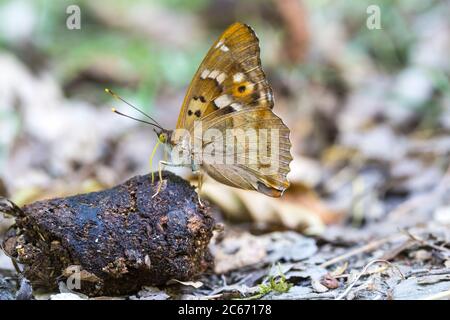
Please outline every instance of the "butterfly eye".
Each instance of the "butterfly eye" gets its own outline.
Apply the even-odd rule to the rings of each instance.
[[[165,143],[167,140],[167,135],[165,133],[161,133],[159,136],[159,139],[161,143]]]

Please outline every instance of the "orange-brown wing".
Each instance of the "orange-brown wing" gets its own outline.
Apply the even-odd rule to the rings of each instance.
[[[192,128],[194,121],[198,120],[219,109],[230,106],[236,111],[250,107],[273,107],[273,94],[261,67],[259,41],[254,32],[249,26],[241,23],[234,23],[223,33],[210,49],[193,78],[184,100],[177,123],[176,129],[184,128],[188,130]]]

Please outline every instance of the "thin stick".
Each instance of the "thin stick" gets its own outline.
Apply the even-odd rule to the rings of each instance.
[[[368,268],[372,265],[376,263],[384,263],[391,267],[395,267],[395,268],[400,274],[403,279],[405,277],[404,276],[400,270],[399,268],[389,262],[389,261],[377,259],[369,262],[358,275],[354,281],[350,284],[344,292],[335,299],[336,300],[340,300],[344,298],[351,290],[359,280],[362,276],[366,274]]]
[[[378,258],[389,261],[393,259],[399,255],[400,253],[414,245],[414,242],[409,239],[398,245],[393,248],[392,248],[386,252],[380,257]]]
[[[366,252],[371,251],[379,247],[384,244],[389,242],[393,240],[394,236],[392,235],[385,238],[375,240],[363,246],[354,249],[347,252],[346,253],[325,262],[319,266],[325,268],[329,266],[337,263],[341,261],[349,259],[349,258]]]
[[[364,274],[362,275],[370,275],[382,272],[388,268],[389,267],[383,266],[385,267],[380,267],[377,269],[372,271],[368,271]],[[341,274],[343,275],[335,276],[333,277],[335,278],[349,278],[353,276],[352,274]],[[383,260],[385,259],[380,259]]]
[[[440,251],[446,252],[450,252],[450,249],[446,249],[448,248],[438,246],[423,239],[418,236],[414,235],[407,230],[405,229],[404,229],[400,231],[407,235],[410,239],[424,246],[427,246],[433,249]]]

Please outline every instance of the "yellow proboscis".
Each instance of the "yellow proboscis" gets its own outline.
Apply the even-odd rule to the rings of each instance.
[[[150,161],[150,166],[152,178],[152,185],[154,182],[154,172],[152,168],[153,168],[153,159],[156,153],[156,151],[161,142],[160,142],[159,138],[151,154]],[[160,170],[159,167],[158,170]],[[160,175],[161,177],[161,174]]]

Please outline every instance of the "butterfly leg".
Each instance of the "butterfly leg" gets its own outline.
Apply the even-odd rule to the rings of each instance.
[[[163,168],[164,165],[169,166],[177,167],[182,166],[182,165],[169,162],[161,160],[158,165],[158,170],[159,178],[158,187],[156,193],[151,197],[153,198],[157,195],[158,195],[162,187],[163,180],[162,176],[162,172]]]
[[[203,174],[200,170],[198,173],[198,185],[197,189],[198,201],[201,207],[205,207],[204,206],[201,200],[201,190],[203,183]]]
[[[152,197],[153,198],[157,195],[158,195],[161,189],[163,181],[162,177],[162,173],[163,165],[167,164],[167,162],[163,161],[159,161],[158,166],[159,179],[157,191],[156,192]],[[153,182],[153,175],[152,177],[152,184]]]

